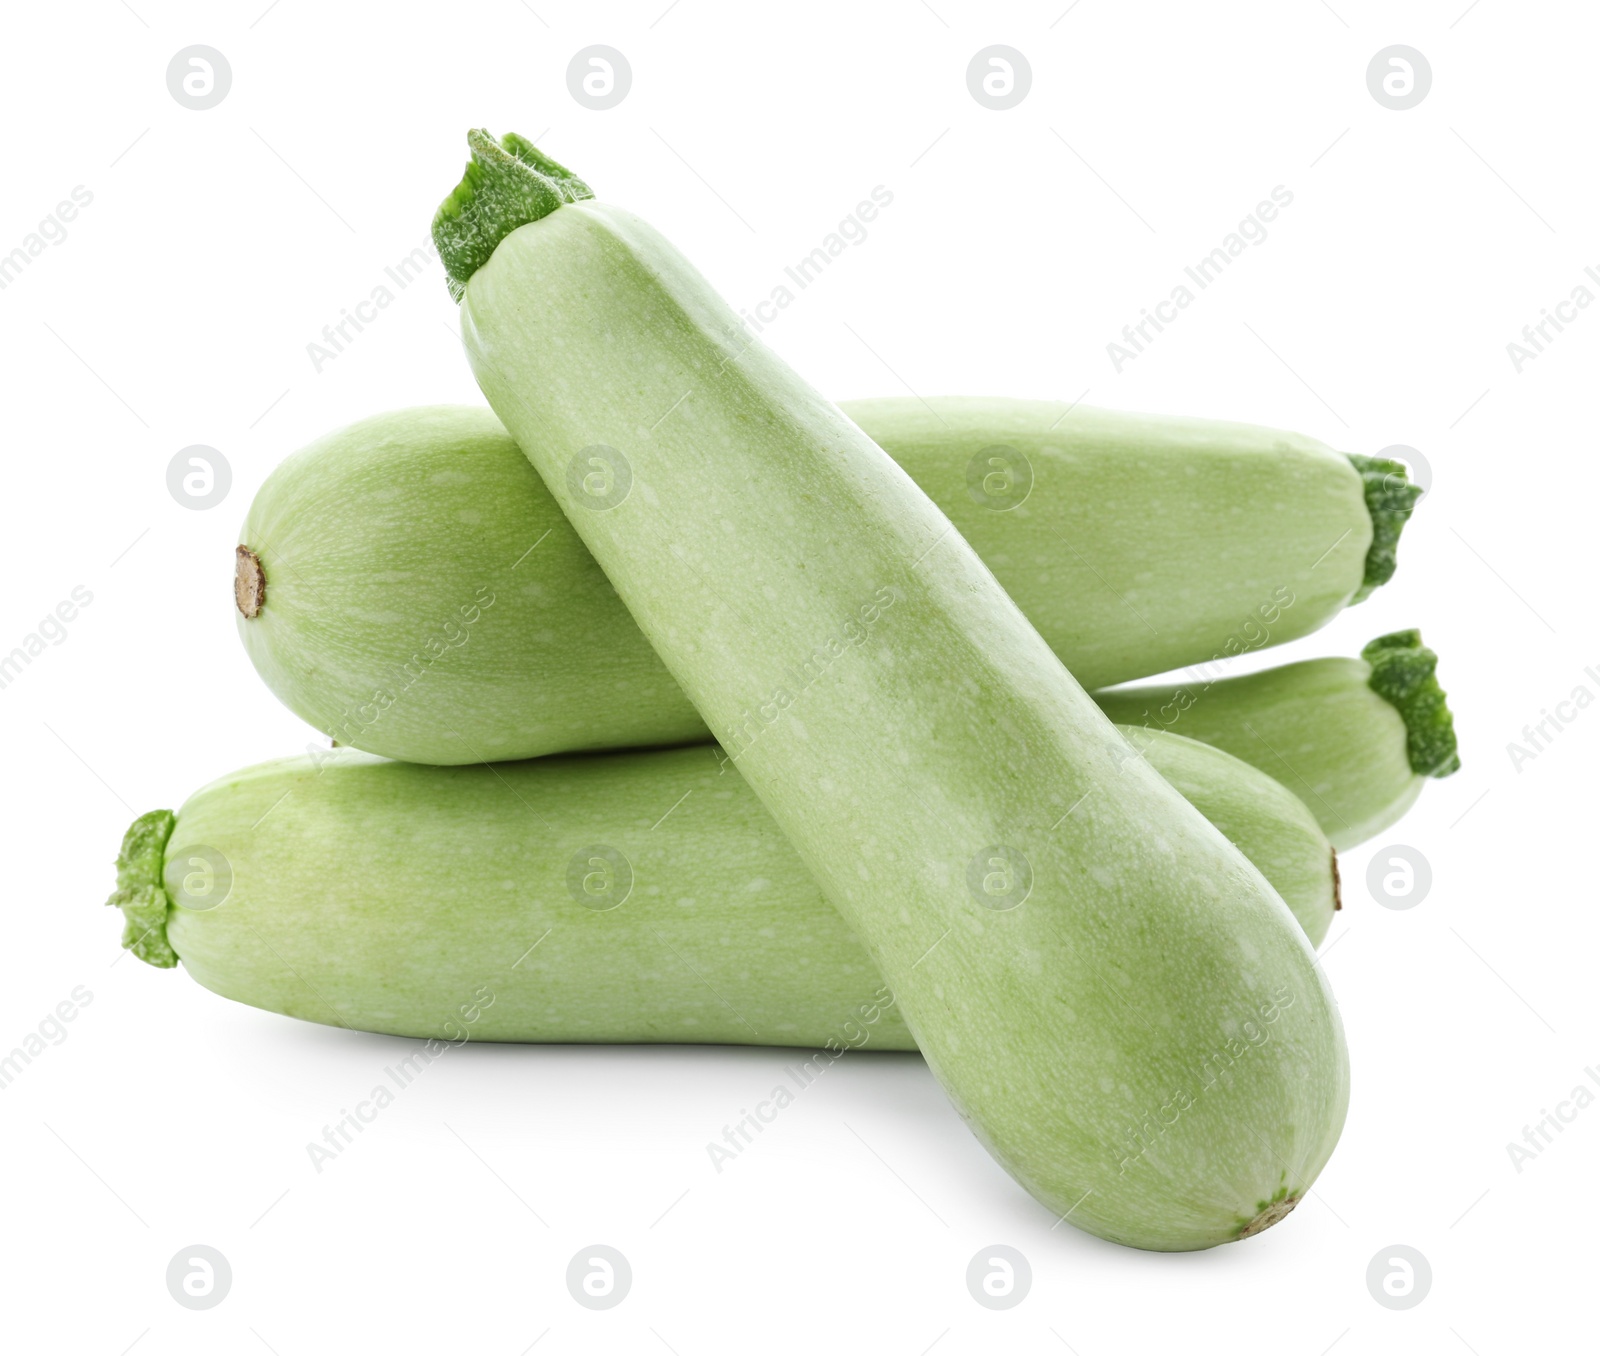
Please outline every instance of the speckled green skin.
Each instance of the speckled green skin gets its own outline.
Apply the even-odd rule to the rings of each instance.
[[[1172,734],[1123,726],[1118,729],[1168,783],[1175,788],[1230,840],[1264,875],[1290,909],[1314,947],[1322,943],[1341,904],[1336,851],[1314,815],[1299,797],[1271,776],[1213,746]]]
[[[268,588],[258,617],[235,616],[241,638],[267,684],[302,718],[344,744],[408,761],[456,764],[588,749],[686,743],[709,737],[703,721],[654,651],[530,464],[488,408],[437,405],[377,415],[335,432],[286,459],[266,480],[251,507],[240,538],[261,556]],[[1282,683],[1222,684],[1227,700],[1208,699],[1206,719],[1186,722],[1184,730],[1233,750],[1261,747],[1248,732],[1254,691],[1295,727],[1301,778],[1274,762],[1267,768],[1338,811],[1321,810],[1343,847],[1394,822],[1421,786],[1393,775],[1405,730],[1378,714],[1354,743],[1348,738],[1349,695],[1311,669],[1292,665]],[[852,408],[879,441],[900,452],[909,474],[948,501],[978,518],[964,529],[1008,565],[1001,581],[1029,616],[1071,617],[1055,565],[1076,560],[1063,544],[1054,555],[1014,551],[1022,518],[978,508],[966,491],[960,456],[911,434],[905,402],[876,400]],[[948,404],[983,407],[986,426],[1013,428],[1027,410],[1036,423],[1057,407],[991,399]],[[1135,708],[1123,691],[1096,695],[1124,720],[1169,729],[1160,712],[1167,698]],[[1142,628],[1124,611],[1101,615],[1099,623],[1138,650]],[[1080,463],[1074,474],[1084,494],[1063,494],[1064,504],[1095,498],[1091,485],[1109,478]],[[1259,626],[1239,636],[1250,649],[1262,645],[1275,626],[1258,617]],[[1018,568],[1022,559],[1043,561],[1036,572]],[[1172,476],[1151,476],[1150,493]],[[1421,662],[1403,651],[1408,673]],[[1036,515],[1032,531],[1051,536]]]
[[[1348,458],[1309,437],[1248,424],[1121,412],[1039,401],[910,397],[845,403],[840,407],[892,456],[944,511],[1084,687],[1089,690],[1294,640],[1325,625],[1361,591],[1373,528],[1360,477]],[[1032,478],[1026,499],[1007,510],[984,506],[990,498],[972,487],[971,462],[1013,464],[1018,453],[1026,470],[1000,474]]]
[[[1299,1197],[1332,1153],[1348,1104],[1348,1062],[1336,1008],[1303,932],[1257,870],[1147,765],[1139,761],[941,512],[878,447],[759,343],[745,343],[731,311],[680,254],[644,222],[610,205],[581,201],[511,232],[467,283],[461,306],[464,345],[480,385],[681,685],[879,968],[924,1056],[975,1133],[1038,1201],[1074,1225],[1128,1245],[1167,1250],[1203,1248],[1241,1236],[1275,1199]],[[632,470],[629,493],[603,510],[578,498],[599,446],[616,450]]]
[[[825,1047],[830,1040],[900,1051],[915,1046],[875,967],[736,771],[724,768],[712,745],[689,749],[539,760],[467,769],[426,769],[349,751],[279,760],[221,779],[191,796],[176,819],[167,811],[142,817],[128,837],[113,902],[128,912],[127,946],[158,967],[182,963],[205,986],[234,1000],[309,1020],[406,1036],[450,1038],[462,998],[486,984],[494,995],[469,1033],[476,1040],[554,1042],[695,1042]],[[1227,754],[1176,736],[1154,735],[1139,740],[1144,756],[1265,873],[1316,939],[1333,916],[1336,879],[1329,846],[1295,796]],[[222,853],[231,871],[231,891],[220,906],[202,912],[169,904],[200,847]],[[586,908],[581,881],[597,844],[621,852],[631,884],[615,909]],[[582,862],[576,894],[569,875],[575,857]]]
[[[1371,659],[1329,658],[1311,660],[1210,682],[1198,677],[1182,683],[1138,686],[1096,694],[1101,707],[1117,722],[1182,734],[1222,748],[1282,781],[1308,805],[1335,846],[1342,850],[1366,841],[1398,820],[1417,799],[1428,776],[1447,776],[1459,767],[1451,717],[1435,675],[1437,657],[1413,631],[1380,638],[1362,652]]]
[[[341,744],[415,762],[457,764],[599,748],[684,743],[708,738],[704,723],[629,616],[607,579],[497,419],[487,409],[441,406],[381,414],[338,431],[288,457],[264,482],[248,512],[239,540],[260,556],[267,586],[259,616],[234,615],[242,642],[266,684],[300,717]]]
[[[865,953],[826,904],[783,836],[736,774],[723,774],[713,745],[687,749],[445,769],[386,762],[348,750],[260,765],[203,788],[182,807],[166,855],[169,894],[191,850],[203,844],[222,852],[233,868],[233,895],[205,913],[172,907],[167,930],[172,948],[198,982],[227,997],[308,1020],[410,1036],[455,1037],[449,1025],[483,985],[494,997],[470,1029],[472,1040],[761,1043],[822,1046],[881,983]],[[619,906],[602,910],[604,879],[582,888],[596,847],[613,847],[630,863],[632,886]],[[904,1024],[891,1006],[874,1026],[874,1045],[910,1048]]]
[[[333,433],[288,458],[267,478],[251,506],[239,539],[261,557],[268,587],[259,616],[235,615],[241,639],[268,685],[296,714],[343,744],[410,761],[451,764],[598,748],[672,744],[709,737],[702,719],[661,662],[535,472],[490,410],[439,405],[376,415]],[[1015,399],[904,399],[847,403],[842,407],[947,514],[1073,673],[1090,688],[1280,643],[1323,625],[1355,588],[1370,529],[1358,478],[1345,459],[1302,437],[1244,425],[1132,415]],[[1000,445],[1025,458],[1031,487],[1022,503],[1000,510],[969,487],[969,464]]]

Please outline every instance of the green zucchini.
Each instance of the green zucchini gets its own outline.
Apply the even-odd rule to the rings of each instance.
[[[268,762],[198,790],[176,814],[157,810],[137,820],[124,842],[114,903],[126,910],[124,944],[154,966],[184,965],[201,984],[225,997],[302,1019],[412,1037],[455,1039],[459,1005],[482,984],[493,995],[470,1037],[495,1041],[681,1042],[825,1046],[879,999],[872,1048],[915,1048],[867,953],[823,896],[760,802],[710,745],[682,749],[545,759],[473,768],[425,768],[346,750]],[[1304,806],[1277,782],[1229,755],[1175,735],[1134,733],[1144,756],[1263,871],[1316,942],[1338,906],[1338,868],[1332,850]]]
[[[1166,1251],[1206,1247],[1258,1231],[1284,1217],[1332,1154],[1348,1105],[1348,1061],[1337,1009],[1304,933],[1256,868],[1129,748],[938,508],[878,446],[739,326],[731,310],[680,253],[638,217],[592,199],[586,185],[523,141],[472,133],[468,173],[435,218],[434,237],[461,303],[463,344],[480,386],[687,695],[877,966],[928,1063],[980,1140],[1056,1216],[1114,1241]]]
[[[248,651],[268,684],[302,717],[344,745],[417,762],[452,764],[595,748],[652,746],[704,740],[709,733],[517,446],[488,409],[434,406],[376,416],[331,435],[291,457],[269,476],[249,511],[239,560],[237,621]],[[1317,785],[1273,762],[1265,766],[1318,804],[1340,848],[1350,847],[1395,821],[1422,783],[1404,772],[1407,731],[1383,711],[1371,713],[1352,739],[1350,698],[1323,670],[1367,670],[1349,660],[1288,667],[1240,684],[1210,680],[1213,665],[1201,665],[1176,697],[1133,689],[1095,695],[1121,722],[1165,729],[1196,690],[1210,692],[1205,720],[1186,723],[1183,732],[1234,751],[1263,748],[1250,731],[1260,703],[1295,725],[1296,767]],[[1037,609],[1062,611],[1064,596],[1020,578],[1011,586]],[[985,402],[992,421],[1017,402]],[[1271,612],[1249,642],[1264,643]]]
[[[704,740],[709,733],[523,455],[488,409],[443,406],[399,411],[363,420],[294,454],[268,477],[248,513],[237,558],[237,626],[259,673],[292,710],[342,744],[410,761],[451,764],[598,748],[651,746]],[[1100,527],[1094,570],[1112,572],[1122,593],[1141,574],[1132,545],[1148,532],[1164,553],[1154,575],[1173,583],[1186,569],[1177,537],[1196,555],[1188,569],[1207,586],[1171,592],[1171,607],[1216,616],[1201,595],[1229,598],[1255,587],[1250,575],[1294,556],[1285,537],[1264,539],[1252,505],[1231,504],[1229,483],[1202,472],[1214,463],[1257,467],[1239,481],[1279,480],[1271,523],[1311,518],[1317,499],[1306,494],[1296,515],[1282,510],[1294,486],[1328,470],[1311,452],[1271,453],[1263,431],[1177,420],[1171,429],[1125,416],[1072,412],[1098,424],[1079,452],[1061,454],[1058,512],[1043,513],[1043,484],[1010,513],[978,509],[958,475],[967,442],[1002,436],[1033,449],[1033,464],[1056,466],[1018,431],[1055,408],[999,400],[932,402],[955,431],[948,446],[918,424],[916,402],[873,402],[847,408],[938,500],[1047,637],[1067,629],[1083,585],[1066,531],[1080,544],[1099,518],[1076,519],[1090,502],[1119,528]],[[1319,766],[1351,801],[1374,789],[1383,799],[1349,816],[1350,822],[1390,823],[1390,788],[1367,765],[1396,759],[1402,744],[1346,745],[1338,708],[1331,725],[1318,718],[1321,687],[1293,680],[1283,690],[1304,700],[1307,735],[1317,739]],[[1275,642],[1288,615],[1311,618],[1305,580],[1297,579],[1210,653],[1223,657]],[[1099,652],[1096,629],[1155,662],[1142,624],[1090,607],[1093,626],[1079,625],[1081,649]],[[1198,550],[1195,523],[1220,540],[1235,517],[1247,519],[1261,552]],[[1248,703],[1222,703],[1218,741],[1233,749],[1251,712]],[[1156,521],[1141,520],[1137,494],[1149,499]],[[1192,529],[1185,538],[1168,518],[1177,511]],[[1146,617],[1158,610],[1149,595],[1136,593]],[[953,476],[960,493],[941,493]]]
[[[238,632],[259,672],[286,706],[340,743],[413,762],[457,763],[607,747],[635,747],[707,738],[705,727],[515,443],[488,409],[438,406],[381,414],[330,434],[285,460],[265,481],[248,511],[235,560]],[[1312,631],[1392,565],[1392,536],[1379,497],[1410,490],[1402,474],[1364,483],[1349,461],[1300,436],[1234,424],[1137,416],[1016,399],[863,401],[841,407],[937,502],[1080,681],[1090,689],[1275,645]]]
[[[1452,717],[1436,675],[1437,654],[1422,644],[1419,631],[1409,630],[1378,637],[1363,649],[1361,659],[1327,658],[1305,661],[1235,677],[1118,689],[1097,694],[1096,700],[1115,722],[1180,733],[1223,749],[1277,778],[1304,799],[1335,846],[1344,850],[1370,838],[1397,821],[1414,802],[1428,778],[1448,776],[1460,767]]]
[[[1083,686],[1089,690],[1290,641],[1313,632],[1392,577],[1399,534],[1420,492],[1397,461],[1339,453],[1300,434],[1232,422],[1126,413],[1043,401],[907,397],[843,403],[843,411],[900,464],[950,518]]]

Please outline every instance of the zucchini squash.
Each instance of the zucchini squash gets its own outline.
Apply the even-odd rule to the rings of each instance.
[[[1460,767],[1452,716],[1436,675],[1437,656],[1413,629],[1378,637],[1363,648],[1361,658],[1320,658],[1224,679],[1131,687],[1096,694],[1098,703],[1115,721],[1184,734],[1226,750],[1280,780],[1306,802],[1335,846],[1343,850],[1371,838],[1398,820],[1415,801],[1427,779],[1448,776]]]
[[[523,140],[472,132],[468,172],[435,217],[434,236],[460,302],[464,348],[481,389],[578,532],[646,636],[876,966],[929,1065],[982,1143],[1057,1218],[1126,1245],[1168,1250],[1203,1248],[1259,1231],[1285,1216],[1331,1155],[1347,1112],[1348,1062],[1338,1011],[1303,931],[1257,869],[1140,758],[1083,691],[943,513],[874,442],[739,325],[731,310],[679,252],[637,216],[594,199],[585,184]]]
[[[390,762],[347,749],[279,760],[227,776],[196,792],[178,811],[142,815],[125,837],[113,903],[125,909],[124,945],[153,966],[183,965],[203,986],[234,1000],[306,1020],[410,1037],[459,1039],[463,1005],[482,987],[490,998],[469,1033],[473,1040],[544,1042],[677,1042],[828,1046],[830,1041],[858,1042],[862,1009],[878,1006],[870,1047],[903,1051],[915,1046],[868,954],[824,897],[756,797],[711,745],[672,750],[556,758],[470,768],[432,768]],[[1337,863],[1305,806],[1271,778],[1219,751],[1172,734],[1135,734],[1141,753],[1263,871],[1316,942],[1338,906]]]
[[[286,459],[266,480],[248,512],[236,558],[236,622],[247,651],[267,684],[297,715],[341,744],[413,762],[456,764],[583,750],[679,744],[709,738],[708,731],[516,444],[487,408],[439,406],[388,412],[337,431]],[[1322,622],[1349,582],[1323,588],[1349,561],[1319,545],[1332,532],[1363,542],[1361,495],[1339,490],[1350,464],[1291,436],[1237,425],[1137,418],[1026,401],[869,402],[844,407],[937,501],[1079,678],[1120,676],[1179,657],[1222,658],[1262,648]],[[1393,721],[1369,723],[1363,741],[1349,742],[1344,695],[1298,665],[1261,697],[1299,724],[1297,763],[1317,768],[1317,791],[1296,779],[1303,795],[1340,808],[1327,818],[1345,848],[1360,840],[1351,825],[1386,826],[1403,807],[1387,772],[1404,762],[1404,733]],[[964,476],[969,447],[1002,438],[1029,456],[1028,497],[1005,512],[978,506]],[[1209,701],[1210,720],[1190,722],[1183,732],[1240,752],[1254,705],[1241,697]],[[1118,721],[1159,725],[1112,692]],[[1314,543],[1313,569],[1288,569]],[[1145,626],[1160,621],[1161,646]],[[1204,687],[1205,663],[1189,687]]]

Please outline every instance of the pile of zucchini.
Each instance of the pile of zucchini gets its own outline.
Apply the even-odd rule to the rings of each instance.
[[[132,825],[116,867],[125,946],[230,998],[308,1020],[412,1037],[541,1042],[695,1042],[920,1050],[975,1134],[1046,1209],[1099,1236],[1146,1249],[1195,1249],[1254,1234],[1289,1213],[1328,1159],[1345,1120],[1349,1071],[1339,1015],[1314,953],[1340,903],[1336,853],[1390,826],[1457,755],[1433,654],[1413,631],[1379,637],[1361,653],[1226,677],[1230,658],[1307,635],[1387,580],[1417,492],[1400,463],[1342,455],[1313,440],[1262,428],[1007,399],[826,401],[759,341],[671,244],[519,137],[471,133],[471,163],[433,224],[486,408],[425,407],[363,419],[284,460],[251,504],[233,566],[239,635],[272,692],[336,745],[237,772]]]

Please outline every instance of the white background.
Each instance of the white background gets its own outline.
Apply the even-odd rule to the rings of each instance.
[[[5,137],[0,253],[20,244],[80,184],[94,201],[0,295],[5,474],[0,651],[10,651],[78,584],[94,601],[1,695],[7,920],[0,960],[0,1052],[18,1042],[80,984],[93,1002],[1,1095],[3,1326],[11,1349],[89,1353],[414,1351],[859,1352],[1516,1352],[1592,1343],[1597,1108],[1517,1172],[1506,1148],[1598,1066],[1593,846],[1600,711],[1588,710],[1519,770],[1506,746],[1600,665],[1595,605],[1595,308],[1518,374],[1505,346],[1600,266],[1593,161],[1597,16],[1581,3],[1337,0],[996,3],[614,4],[497,0],[442,5],[89,1],[6,7],[0,85]],[[970,1138],[917,1058],[859,1053],[840,1063],[719,1175],[704,1146],[775,1084],[792,1051],[466,1048],[438,1063],[320,1176],[305,1150],[406,1046],[229,1005],[187,978],[119,958],[110,863],[127,820],[238,766],[303,748],[312,736],[258,683],[234,635],[230,583],[234,536],[255,488],[280,457],[330,427],[399,404],[476,399],[437,265],[318,374],[306,347],[418,243],[461,169],[468,126],[524,132],[674,240],[738,307],[759,302],[877,184],[894,204],[764,336],[820,389],[839,397],[914,392],[1029,395],[1280,424],[1362,453],[1409,443],[1436,479],[1405,538],[1396,581],[1322,632],[1257,662],[1345,652],[1396,626],[1422,626],[1456,710],[1465,764],[1383,839],[1346,856],[1346,902],[1325,949],[1352,1045],[1353,1101],[1342,1144],[1302,1208],[1264,1236],[1199,1255],[1142,1255],[1057,1227]],[[1105,347],[1280,183],[1295,195],[1268,235],[1119,375]],[[221,1249],[234,1270],[231,1294],[208,1313],[178,1307],[163,1281],[169,1257],[195,1242]],[[567,1259],[597,1241],[623,1250],[635,1279],[622,1306],[594,1314],[567,1295]],[[1000,1242],[1026,1254],[1034,1290],[1008,1313],[975,1304],[963,1279],[973,1253]],[[1434,884],[1418,908],[1382,909],[1363,885],[1373,851],[1394,842],[1425,853]],[[1026,54],[1033,88],[1011,111],[981,108],[965,84],[972,54],[1000,42]],[[614,110],[586,110],[567,91],[568,60],[594,42],[625,53],[634,83]],[[190,443],[219,448],[234,479],[220,507],[194,512],[167,493],[166,465]],[[1426,54],[1434,85],[1415,109],[1389,111],[1367,91],[1368,60],[1396,42]],[[1368,1261],[1396,1242],[1421,1250],[1434,1274],[1424,1303],[1393,1313],[1368,1294]],[[226,54],[233,84],[216,108],[194,112],[168,94],[168,60],[197,42]]]

